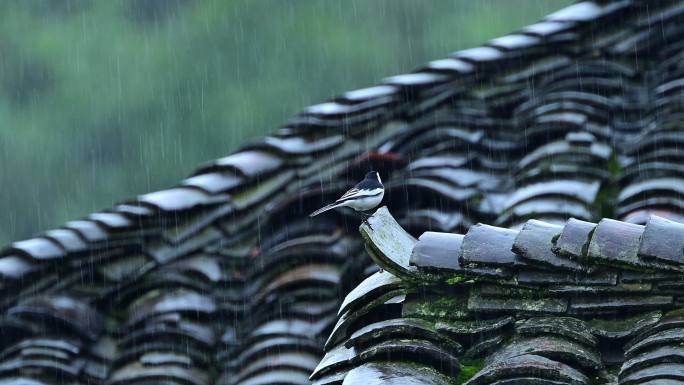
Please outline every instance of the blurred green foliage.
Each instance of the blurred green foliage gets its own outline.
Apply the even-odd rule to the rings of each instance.
[[[23,238],[142,193],[169,187],[202,163],[228,154],[246,140],[264,135],[301,109],[342,92],[378,83],[384,77],[408,71],[427,61],[444,57],[454,50],[471,47],[535,21],[570,2],[566,0],[429,1],[403,0],[286,1],[280,0],[7,0],[0,2],[0,140],[0,243]]]

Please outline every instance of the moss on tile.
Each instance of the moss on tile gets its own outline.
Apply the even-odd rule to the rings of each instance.
[[[466,307],[467,302],[465,298],[457,296],[427,296],[412,300],[405,303],[402,312],[402,317],[414,317],[431,320],[460,319],[464,318],[468,313]]]
[[[454,275],[447,279],[446,280],[445,282],[450,285],[455,285],[459,284],[463,282],[467,279],[465,276],[456,274],[458,275]]]
[[[463,384],[469,380],[483,368],[484,362],[481,360],[475,360],[471,361],[461,361],[461,370],[459,375],[456,381],[457,384]]]

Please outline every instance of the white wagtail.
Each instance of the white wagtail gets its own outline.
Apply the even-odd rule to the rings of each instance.
[[[349,207],[360,213],[363,218],[363,222],[370,226],[367,220],[371,215],[365,212],[378,206],[382,200],[384,195],[384,187],[377,171],[371,171],[366,174],[365,179],[360,182],[346,192],[338,199],[333,203],[325,206],[309,214],[312,217],[337,207]]]

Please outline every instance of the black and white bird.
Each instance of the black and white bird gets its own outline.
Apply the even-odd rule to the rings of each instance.
[[[367,219],[371,216],[365,212],[378,206],[382,200],[384,195],[384,187],[378,172],[372,171],[367,173],[364,179],[349,190],[333,203],[325,206],[311,213],[310,217],[318,215],[326,211],[339,207],[349,207],[360,213],[364,217],[363,221],[368,224]]]

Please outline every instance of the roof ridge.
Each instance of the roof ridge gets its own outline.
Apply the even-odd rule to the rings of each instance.
[[[654,354],[650,346],[668,348],[681,342],[682,312],[678,308],[684,293],[679,283],[684,262],[684,225],[653,215],[645,226],[609,219],[593,223],[570,219],[563,226],[530,219],[519,231],[476,223],[464,234],[426,231],[416,240],[408,237],[385,207],[381,207],[359,228],[372,259],[384,270],[371,275],[346,297],[340,310],[341,317],[326,345],[326,354],[310,378],[315,382],[324,382],[338,376],[355,378],[373,362],[380,360],[384,376],[394,373],[402,378],[433,383],[451,383],[456,378],[470,385],[488,384],[503,378],[563,380],[567,383],[588,384],[591,377],[608,381],[612,378],[605,365],[624,363],[620,376],[629,379],[638,375],[657,375],[639,365]],[[397,357],[434,371],[406,373],[394,365]],[[392,360],[382,359],[383,346],[396,346]],[[409,355],[410,347],[399,347],[398,340],[421,351],[417,356]],[[627,353],[624,358],[614,355],[624,345]],[[444,344],[443,339],[454,339],[454,344]],[[625,323],[615,322],[615,317],[626,319]],[[410,331],[419,324],[420,331]]]

